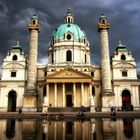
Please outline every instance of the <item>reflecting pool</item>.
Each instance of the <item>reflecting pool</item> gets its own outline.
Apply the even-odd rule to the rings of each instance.
[[[125,118],[125,119],[112,120],[110,119],[99,119],[79,120],[70,120],[72,119],[64,120],[41,120],[37,119],[31,120],[26,119],[22,120],[16,120],[12,119],[6,120],[0,120],[0,140],[130,140],[140,140],[140,119]]]

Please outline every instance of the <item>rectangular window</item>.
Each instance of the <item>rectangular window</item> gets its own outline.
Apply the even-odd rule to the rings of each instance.
[[[16,77],[16,72],[11,72],[11,77]]]
[[[92,70],[91,75],[93,78],[94,76],[94,72]]]
[[[122,75],[123,77],[127,77],[127,71],[122,71]]]

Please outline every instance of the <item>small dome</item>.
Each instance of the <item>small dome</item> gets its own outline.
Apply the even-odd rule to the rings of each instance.
[[[119,50],[127,50],[126,45],[123,45],[120,40],[119,43],[116,49],[116,51]]]
[[[100,18],[108,18],[103,14],[101,14]]]
[[[18,50],[22,51],[22,49],[19,43],[19,41],[16,42],[18,43],[14,46],[12,46],[13,51],[14,50]]]
[[[79,41],[86,38],[85,32],[82,30],[81,30],[79,26],[73,23],[68,23],[60,25],[58,28],[56,28],[52,35],[53,39],[57,41],[68,39],[69,40],[76,41],[80,42]]]
[[[32,18],[33,19],[38,19],[37,15],[33,15]]]

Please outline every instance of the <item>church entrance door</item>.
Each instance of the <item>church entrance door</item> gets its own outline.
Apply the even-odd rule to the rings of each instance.
[[[8,95],[8,112],[15,112],[16,110],[16,101],[17,95],[15,91],[10,91]]]
[[[66,106],[68,107],[72,107],[73,106],[72,99],[72,95],[66,95]]]
[[[132,110],[131,99],[131,95],[129,91],[127,90],[123,90],[122,95],[122,110],[127,111],[128,111]]]
[[[65,84],[66,94],[66,107],[72,107],[73,105],[73,100],[72,102],[73,97],[72,99],[73,91],[73,83],[67,83]]]

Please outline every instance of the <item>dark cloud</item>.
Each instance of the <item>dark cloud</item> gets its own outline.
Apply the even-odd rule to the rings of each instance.
[[[117,45],[119,40],[126,44],[128,49],[131,50],[132,54],[136,60],[140,71],[140,57],[139,53],[140,37],[139,32],[140,34],[140,25],[139,27],[140,19],[140,0],[131,1],[133,0],[123,0],[119,1],[109,0],[104,1],[102,0],[78,0],[73,1],[61,0],[50,0],[52,1],[44,0],[29,0],[25,1],[21,0],[0,0],[0,39],[0,50],[1,62],[4,56],[5,57],[6,53],[10,48],[11,46],[15,44],[18,39],[26,53],[27,53],[29,41],[29,33],[27,28],[27,24],[28,24],[32,15],[37,14],[40,20],[41,27],[41,31],[39,35],[39,62],[44,64],[47,59],[47,53],[48,45],[51,39],[51,34],[55,28],[59,26],[60,24],[64,22],[64,16],[66,12],[69,7],[71,8],[75,18],[75,22],[85,31],[89,40],[91,48],[91,55],[92,63],[99,65],[100,61],[99,55],[100,53],[99,39],[99,35],[97,31],[97,24],[99,16],[103,13],[107,16],[111,24],[109,32],[110,54],[112,54]]]

